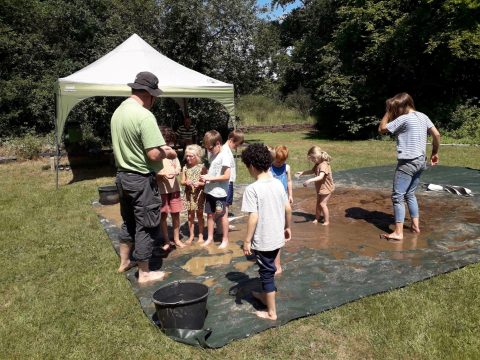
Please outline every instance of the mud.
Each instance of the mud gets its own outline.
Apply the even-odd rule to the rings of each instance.
[[[389,241],[379,238],[379,234],[392,232],[393,228],[392,206],[389,191],[375,191],[357,188],[339,188],[332,196],[329,203],[330,217],[330,225],[313,224],[316,203],[313,188],[296,188],[294,192],[294,200],[292,222],[292,240],[286,243],[282,256],[284,264],[294,259],[294,254],[302,249],[320,250],[337,260],[349,258],[354,254],[375,259],[381,254],[390,254],[393,259],[409,258],[414,259],[419,257],[412,254],[404,255],[406,251],[436,247],[436,240],[442,239],[445,232],[451,232],[450,240],[461,242],[458,246],[450,245],[449,250],[464,249],[472,245],[462,243],[476,237],[465,224],[480,224],[480,218],[477,210],[468,199],[445,197],[434,197],[423,194],[417,194],[420,208],[420,234],[412,233],[409,228],[409,218],[406,219],[403,241]],[[202,248],[196,241],[190,246],[172,251],[166,259],[172,259],[188,256],[188,260],[180,267],[196,276],[205,274],[212,267],[230,264],[235,258],[244,260],[235,262],[234,266],[238,271],[243,272],[253,265],[253,261],[245,261],[241,246],[246,230],[246,219],[237,211],[235,219],[235,230],[229,233],[230,244],[226,249],[218,249],[217,244]],[[118,203],[117,205],[96,207],[98,213],[118,226],[122,223]],[[186,233],[183,240],[187,239]]]

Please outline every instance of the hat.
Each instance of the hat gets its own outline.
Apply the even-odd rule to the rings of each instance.
[[[162,92],[158,87],[158,78],[151,72],[146,71],[144,72],[137,73],[134,83],[128,83],[127,85],[134,89],[142,89],[147,91],[153,96],[158,97]]]

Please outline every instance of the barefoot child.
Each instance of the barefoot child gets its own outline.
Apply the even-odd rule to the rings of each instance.
[[[270,170],[274,178],[278,179],[282,184],[287,195],[288,195],[288,199],[291,205],[293,203],[292,186],[291,171],[290,166],[285,162],[288,158],[288,147],[281,145],[277,146],[273,149],[273,152],[271,148],[269,149],[272,156],[273,161]],[[276,275],[282,273],[283,269],[282,269],[280,257],[281,257],[281,251],[279,251],[276,259],[275,260],[276,271]]]
[[[242,211],[248,213],[248,221],[246,237],[243,244],[243,251],[246,256],[255,254],[256,259],[262,284],[262,292],[252,292],[252,295],[267,307],[267,311],[257,311],[256,315],[262,318],[273,320],[277,320],[275,297],[276,289],[274,277],[276,272],[275,259],[280,249],[291,237],[290,223],[291,219],[291,207],[285,191],[281,183],[274,179],[269,172],[272,158],[267,147],[260,144],[251,144],[241,153],[242,161],[246,166],[250,174],[256,181],[245,189],[242,205]]]
[[[233,204],[234,190],[234,183],[236,180],[236,164],[234,156],[232,151],[235,150],[244,143],[244,133],[239,130],[234,130],[229,133],[227,142],[223,146],[221,151],[225,151],[227,153],[231,163],[230,170],[231,171],[230,175],[229,184],[226,202],[226,209],[227,215],[229,207]],[[220,234],[219,227],[217,225],[217,233]],[[229,229],[235,228],[229,225]]]
[[[307,156],[309,160],[315,164],[311,170],[301,171],[296,173],[295,176],[298,177],[304,175],[313,174],[316,176],[303,182],[303,186],[307,187],[309,183],[314,182],[317,195],[315,220],[312,222],[316,224],[320,221],[323,213],[323,221],[322,225],[329,225],[329,211],[327,205],[329,199],[335,187],[333,181],[332,173],[330,165],[331,157],[318,146],[314,146],[309,149]]]
[[[168,159],[163,159],[163,169],[157,173],[157,183],[162,202],[161,211],[161,218],[160,225],[165,243],[163,249],[167,250],[171,244],[169,239],[167,223],[167,218],[169,213],[171,214],[174,240],[174,245],[180,248],[186,246],[179,240],[180,218],[180,212],[182,209],[182,202],[180,194],[180,185],[177,177],[180,173],[181,166],[178,157],[172,160]]]
[[[216,219],[221,218],[222,232],[222,241],[218,248],[222,249],[228,247],[228,215],[226,212],[226,202],[228,191],[229,180],[231,171],[230,170],[231,163],[227,153],[221,150],[222,146],[222,136],[215,130],[211,130],[204,135],[203,144],[209,155],[210,166],[207,174],[200,177],[201,181],[205,182],[205,211],[207,214],[208,239],[201,245],[206,246],[213,242],[214,232],[214,226]]]
[[[204,225],[203,212],[205,199],[204,194],[204,183],[200,179],[201,175],[206,174],[207,170],[201,161],[203,154],[202,148],[198,145],[187,145],[185,152],[185,157],[186,165],[182,168],[181,185],[185,187],[184,198],[185,209],[188,213],[189,237],[185,244],[191,244],[194,238],[194,226],[195,214],[197,214],[199,235],[198,236],[198,243],[204,243],[203,237]]]
[[[271,153],[274,158],[270,169],[274,177],[281,181],[288,196],[290,204],[293,204],[292,186],[291,171],[290,167],[286,162],[288,155],[289,151],[286,146],[281,145],[275,147]]]

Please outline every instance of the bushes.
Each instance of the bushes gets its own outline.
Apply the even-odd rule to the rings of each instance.
[[[1,153],[8,156],[16,156],[21,159],[31,160],[40,157],[41,153],[48,150],[53,149],[53,133],[51,133],[46,136],[40,136],[36,135],[32,132],[28,132],[25,136],[16,138],[12,138],[5,141],[1,144]]]
[[[479,99],[473,98],[458,106],[452,114],[451,119],[452,131],[448,132],[449,136],[455,139],[464,139],[469,142],[480,144],[480,104]]]

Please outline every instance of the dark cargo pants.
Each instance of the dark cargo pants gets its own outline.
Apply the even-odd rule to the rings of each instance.
[[[117,172],[116,181],[116,185],[119,193],[120,209],[123,222],[121,229],[120,238],[120,242],[134,242],[134,248],[133,257],[139,261],[145,261],[150,259],[152,255],[154,241],[160,236],[160,216],[161,200],[154,174],[144,174],[128,172]]]

